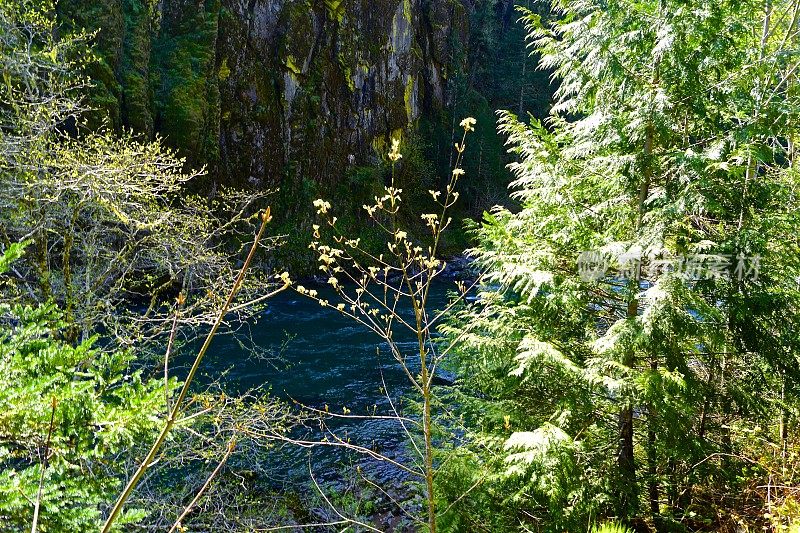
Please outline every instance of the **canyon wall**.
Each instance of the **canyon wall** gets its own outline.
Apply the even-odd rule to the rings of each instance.
[[[517,22],[514,0],[60,0],[57,9],[63,31],[91,31],[94,59],[87,64],[87,73],[94,83],[86,101],[95,110],[87,115],[89,128],[105,124],[116,130],[132,130],[149,139],[159,135],[195,168],[206,167],[207,175],[193,185],[196,192],[212,195],[219,186],[279,190],[271,201],[277,220],[272,230],[289,236],[275,260],[304,267],[311,264],[306,244],[314,218],[311,202],[319,196],[335,200],[341,223],[368,241],[370,230],[361,207],[381,191],[389,177],[385,157],[391,138],[403,137],[403,157],[395,178],[413,212],[426,212],[432,208],[427,190],[442,185],[450,173],[454,142],[460,137],[458,122],[467,115],[479,118],[463,163],[467,175],[460,184],[461,198],[455,218],[477,217],[497,203],[508,203],[507,186],[510,179],[502,140],[495,132],[495,109],[507,109],[544,116],[551,96],[546,74],[537,70],[524,45],[524,29]],[[467,245],[458,224],[444,242],[454,252]],[[418,216],[405,221],[411,231],[426,234]],[[376,233],[374,246],[383,246]]]
[[[96,82],[92,102],[115,128],[131,128],[149,136],[158,133],[194,164],[207,164],[216,179],[225,184],[273,187],[309,179],[320,184],[336,182],[352,165],[369,164],[392,137],[411,131],[421,116],[434,114],[447,105],[447,80],[454,68],[465,67],[454,62],[454,44],[469,40],[469,5],[457,0],[160,0],[111,0],[99,3],[82,0],[64,0],[59,8],[66,24],[97,31],[96,46],[100,61],[89,72]]]

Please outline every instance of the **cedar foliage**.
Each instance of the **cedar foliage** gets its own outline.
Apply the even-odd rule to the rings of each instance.
[[[767,491],[757,487],[787,471],[798,379],[798,276],[796,130],[798,108],[795,104],[799,5],[796,1],[723,2],[554,0],[554,20],[546,25],[529,10],[522,15],[541,68],[551,69],[560,84],[551,116],[543,124],[532,118],[527,125],[509,112],[500,113],[500,128],[517,160],[511,167],[516,177],[512,187],[520,209],[495,208],[474,231],[479,244],[471,251],[489,279],[476,304],[461,311],[446,332],[467,335],[456,364],[463,381],[458,399],[470,436],[470,450],[458,452],[463,469],[442,480],[454,494],[480,480],[485,499],[500,503],[486,508],[461,500],[450,518],[457,529],[492,523],[491,529],[583,530],[598,516],[616,517],[631,525],[665,531],[724,530],[743,520],[754,525],[785,520],[758,503]]]

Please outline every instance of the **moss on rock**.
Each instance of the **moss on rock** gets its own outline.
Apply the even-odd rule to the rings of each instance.
[[[516,73],[506,50],[511,39],[520,50],[521,36],[505,29],[507,13],[497,11],[502,3],[443,0],[257,0],[242,2],[229,0],[61,0],[58,12],[68,26],[99,30],[95,43],[98,59],[88,72],[96,82],[89,101],[98,111],[92,122],[106,120],[115,127],[133,128],[147,136],[160,134],[194,165],[207,165],[215,184],[282,189],[276,211],[303,221],[311,216],[309,194],[332,197],[351,185],[351,169],[379,168],[391,137],[418,138],[416,153],[425,155],[438,175],[447,175],[452,145],[452,127],[461,116],[480,114],[482,128],[475,163],[468,156],[467,198],[478,206],[479,189],[492,181],[492,188],[506,179],[501,146],[493,132],[493,108],[508,106],[508,102],[494,97],[508,80],[498,79],[493,62],[505,61],[502,72]],[[382,186],[382,173],[359,172],[358,190]],[[375,180],[370,187],[362,181]]]

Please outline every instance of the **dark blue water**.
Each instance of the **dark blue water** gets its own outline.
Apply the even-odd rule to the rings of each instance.
[[[255,389],[269,390],[274,397],[342,414],[345,407],[354,415],[392,415],[391,403],[402,412],[412,386],[380,338],[355,321],[292,291],[285,291],[269,301],[268,308],[253,322],[247,325],[252,342],[266,353],[256,358],[229,335],[216,337],[203,363],[201,374],[207,383],[224,374],[223,383],[229,394]],[[275,483],[307,479],[310,460],[315,475],[323,479],[333,479],[340,475],[344,465],[367,464],[374,476],[383,480],[401,480],[406,478],[397,467],[328,447],[309,449],[291,445],[280,445],[268,453],[263,466]],[[388,456],[406,462],[411,459],[407,438],[396,420],[362,420],[334,419],[329,423],[339,436],[348,436],[354,444],[375,448]],[[447,291],[454,288],[451,283],[438,282],[432,287],[429,303],[431,310],[446,306]],[[395,335],[402,350],[412,357],[417,347],[415,336],[398,331]],[[335,306],[337,296],[324,286],[315,288]],[[319,438],[321,434],[311,428],[294,434],[309,439]],[[413,416],[407,408],[403,414]]]

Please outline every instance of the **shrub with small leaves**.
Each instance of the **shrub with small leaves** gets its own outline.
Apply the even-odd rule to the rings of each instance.
[[[2,305],[0,309],[0,521],[3,531],[30,531],[36,499],[40,500],[39,531],[87,531],[98,528],[102,504],[110,500],[120,488],[118,463],[141,441],[149,439],[164,408],[164,389],[161,380],[146,380],[140,371],[132,370],[133,356],[130,352],[94,349],[95,337],[75,346],[62,341],[64,324],[54,304],[35,307]],[[126,521],[137,518],[142,514],[132,509],[125,516]],[[8,267],[7,253],[0,263]]]

